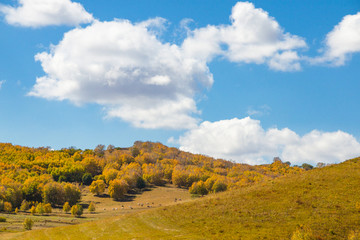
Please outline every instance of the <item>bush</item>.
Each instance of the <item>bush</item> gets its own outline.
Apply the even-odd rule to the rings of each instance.
[[[6,218],[4,217],[0,217],[0,222],[6,222]]]
[[[51,204],[47,203],[49,204],[44,204],[43,206],[45,214],[46,213],[51,213],[52,212],[52,208]]]
[[[67,213],[71,210],[70,204],[67,202],[65,202],[63,206],[63,210],[66,214]]]
[[[83,207],[81,205],[77,204],[73,206],[72,206],[71,210],[71,214],[76,217],[80,217],[83,213]]]
[[[144,179],[141,177],[140,177],[137,179],[136,186],[138,189],[142,189],[146,187],[146,183]]]
[[[4,202],[4,211],[8,213],[10,213],[12,210],[12,204],[9,202]]]
[[[302,167],[304,170],[309,170],[313,169],[313,166],[309,164],[305,163],[304,164],[303,162]]]
[[[43,195],[43,199],[45,203],[49,203],[54,206],[57,205],[63,205],[65,201],[65,193],[63,185],[59,183],[55,182],[50,182],[52,183],[49,183],[44,186]]]
[[[68,201],[70,205],[73,205],[77,203],[81,198],[81,193],[80,189],[76,186],[70,183],[66,183],[63,185],[64,187],[65,200],[67,203]]]
[[[227,185],[223,182],[221,180],[217,180],[214,184],[212,188],[212,191],[215,193],[219,192],[226,191],[227,187]]]
[[[194,182],[190,188],[189,191],[192,194],[198,194],[203,196],[204,195],[208,194],[208,191],[204,182],[200,180],[199,182]]]
[[[92,202],[89,204],[88,211],[91,213],[95,212],[96,207],[95,209],[95,204],[96,203]]]
[[[89,188],[90,192],[96,195],[99,195],[105,191],[105,184],[103,180],[95,180],[97,181],[93,181]]]
[[[82,178],[82,182],[83,184],[88,186],[92,183],[93,179],[92,175],[89,173],[85,173]]]
[[[45,213],[44,204],[42,203],[38,203],[36,207],[36,213],[43,215]]]
[[[32,219],[28,218],[26,218],[23,223],[23,226],[25,230],[31,230],[33,226],[34,223]]]
[[[29,203],[25,200],[23,200],[21,204],[20,209],[21,211],[25,211],[29,209]]]
[[[32,206],[30,210],[30,212],[33,216],[36,212],[36,207],[34,206]]]
[[[115,200],[119,200],[123,198],[129,189],[129,185],[126,180],[120,179],[122,180],[116,179],[112,181],[111,180],[109,187],[109,193],[110,197],[114,198]]]

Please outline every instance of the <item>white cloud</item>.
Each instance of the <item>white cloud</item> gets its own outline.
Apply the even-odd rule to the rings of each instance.
[[[217,26],[209,25],[205,28],[195,29],[190,36],[184,41],[183,46],[184,51],[191,55],[201,57],[208,61],[217,56],[223,56],[232,62],[241,63],[245,63],[268,64],[271,69],[283,71],[291,71],[300,70],[299,58],[297,53],[293,50],[306,47],[305,41],[300,37],[286,33],[279,25],[274,18],[270,17],[267,12],[261,9],[255,8],[253,4],[248,2],[239,2],[232,8],[232,13],[230,17],[231,25],[221,25]]]
[[[158,128],[187,129],[195,127],[199,120],[197,116],[200,112],[196,106],[195,95],[200,92],[211,87],[213,82],[213,78],[207,64],[216,56],[221,56],[233,62],[255,63],[259,64],[266,63],[273,69],[285,71],[299,70],[300,66],[298,62],[299,58],[295,50],[306,46],[305,42],[300,38],[284,32],[273,18],[269,17],[267,12],[256,8],[250,3],[239,2],[234,6],[231,16],[231,25],[210,26],[193,30],[180,46],[159,40],[160,35],[166,28],[166,20],[162,18],[156,18],[134,24],[126,20],[116,20],[108,22],[95,21],[85,28],[78,28],[65,33],[63,39],[48,52],[38,53],[35,57],[41,64],[46,75],[38,78],[29,95],[55,100],[68,100],[75,104],[96,103],[105,107],[108,117],[117,117],[132,124],[137,127],[150,128]],[[181,25],[185,26],[191,20],[184,20]]]
[[[117,20],[109,22],[102,22],[96,21],[91,25],[84,28],[78,28],[66,33],[60,43],[52,48],[50,53],[43,52],[36,55],[35,59],[41,63],[46,75],[37,79],[30,95],[55,100],[69,100],[76,104],[80,104],[92,102],[105,106],[109,117],[119,117],[137,127],[152,128],[167,128],[180,129],[194,127],[198,120],[193,115],[198,113],[194,99],[195,92],[212,86],[213,78],[205,62],[185,55],[178,46],[167,43],[163,43],[158,40],[156,29],[162,29],[160,25],[161,19],[154,19],[134,24],[125,20]]]
[[[281,129],[273,128],[266,130],[263,129],[259,121],[249,117],[241,119],[222,120],[215,122],[203,122],[196,128],[190,130],[178,139],[181,150],[205,154],[220,158],[231,159],[240,162],[255,164],[269,163],[274,157],[278,156],[285,161],[289,161],[294,164],[301,164],[305,162],[315,165],[318,162],[331,163],[343,161],[360,155],[360,144],[354,137],[347,133],[341,131],[333,132],[320,132],[315,130],[301,137],[291,130],[287,128]]]
[[[67,0],[18,0],[18,6],[14,7],[10,6],[0,5],[0,10],[5,16],[5,18],[8,24],[26,27],[42,27],[52,25],[67,25],[74,26],[78,25],[82,23],[89,23],[93,21],[93,16],[85,10],[81,4]]]
[[[360,52],[360,11],[356,15],[349,15],[345,16],[339,24],[335,26],[331,32],[327,34],[325,42],[325,47],[323,56],[311,60],[312,63],[329,63],[333,65],[338,66],[344,65],[346,61],[351,57],[351,54],[355,53]]]

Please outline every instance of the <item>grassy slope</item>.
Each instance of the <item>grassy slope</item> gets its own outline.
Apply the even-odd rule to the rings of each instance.
[[[190,202],[137,213],[121,217],[116,217],[74,226],[27,232],[20,236],[16,236],[14,239],[157,239],[289,239],[299,224],[312,228],[314,234],[324,239],[346,239],[350,231],[360,228],[360,214],[356,207],[356,202],[360,202],[360,158],[343,163],[306,172],[300,175],[289,176],[249,187],[203,198]]]

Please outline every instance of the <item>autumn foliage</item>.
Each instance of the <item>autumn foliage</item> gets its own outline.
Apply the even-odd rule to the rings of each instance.
[[[7,143],[0,143],[0,203],[0,211],[11,211],[17,208],[25,211],[34,206],[29,204],[37,202],[57,206],[63,206],[66,201],[73,207],[81,198],[81,192],[79,186],[83,184],[90,184],[89,189],[95,195],[102,195],[108,187],[110,196],[117,200],[123,198],[129,190],[135,190],[153,185],[162,185],[170,183],[180,188],[187,188],[192,194],[202,195],[224,191],[228,189],[237,188],[280,176],[302,172],[303,168],[291,167],[277,159],[272,164],[255,166],[246,165],[209,157],[204,155],[187,153],[174,148],[167,147],[160,143],[144,142],[135,142],[131,148],[117,148],[111,145],[107,147],[99,145],[93,150],[83,150],[72,147],[59,150],[52,150],[48,148],[32,148],[17,146]]]

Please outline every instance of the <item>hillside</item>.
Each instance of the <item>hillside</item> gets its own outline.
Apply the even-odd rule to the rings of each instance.
[[[360,201],[360,157],[343,163],[309,171],[296,175],[291,175],[225,192],[210,195],[194,201],[132,214],[121,217],[115,217],[98,221],[67,227],[30,231],[20,235],[13,236],[13,239],[150,239],[290,239],[293,235],[293,239],[355,239],[360,225],[360,213],[358,208]]]

